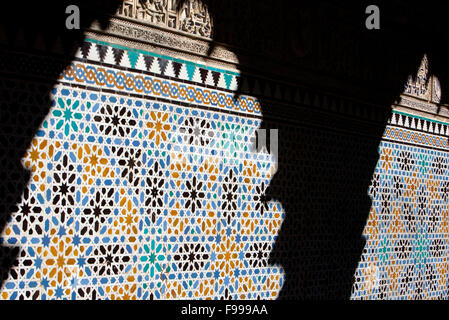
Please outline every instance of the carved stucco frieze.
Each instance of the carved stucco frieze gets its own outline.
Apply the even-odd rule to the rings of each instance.
[[[441,89],[439,81],[435,76],[429,76],[429,62],[426,54],[423,59],[417,75],[415,79],[410,76],[406,85],[404,93],[411,96],[430,102],[438,104],[441,99]]]
[[[240,56],[251,57],[252,67],[259,65],[257,61],[261,60],[264,70],[274,70],[278,73],[289,74],[298,79],[298,74],[290,74],[286,64],[293,64],[300,69],[303,63],[315,70],[321,70],[333,75],[338,74],[349,77],[355,74],[362,74],[362,78],[367,73],[352,69],[362,63],[352,63],[359,60],[360,56],[348,54],[347,59],[334,60],[334,57],[346,56],[344,52],[335,52],[327,49],[329,40],[334,50],[346,50],[357,46],[356,39],[342,39],[331,36],[325,39],[317,38],[309,39],[309,49],[314,48],[314,55],[317,59],[298,58],[288,50],[298,35],[298,30],[280,38],[278,28],[269,28],[260,23],[264,30],[257,30],[264,34],[264,38],[252,37],[255,27],[250,25],[246,28],[239,28],[235,25],[223,25],[229,22],[220,20],[212,21],[206,7],[201,0],[192,0],[184,1],[182,6],[178,6],[179,0],[124,0],[117,13],[112,19],[108,30],[92,29],[103,34],[103,37],[116,36],[125,42],[134,42],[132,46],[144,48],[150,46],[154,47],[157,51],[170,55],[194,60],[203,59],[210,65],[239,69],[240,64],[234,49],[238,47]],[[438,107],[441,97],[441,88],[437,78],[428,74],[428,60],[425,56],[416,77],[411,77],[407,83],[399,104],[413,110],[420,110],[432,114],[442,114],[442,109]],[[244,2],[235,13],[235,21],[249,21],[257,14]],[[219,39],[212,39],[213,22],[218,29],[227,31],[221,33]],[[262,15],[266,15],[273,9],[268,5],[261,5],[263,10]],[[286,48],[284,56],[273,48]],[[278,57],[282,55],[282,61],[265,59],[269,57]],[[254,52],[259,53],[261,57],[255,58]],[[344,40],[346,45],[336,45]],[[233,37],[236,33],[240,34],[237,38]],[[210,52],[211,45],[214,49]]]
[[[180,9],[176,0],[124,0],[117,13],[118,16],[134,19],[142,22],[165,27],[189,33],[196,36],[210,38],[212,33],[212,22],[206,6],[199,0],[190,0],[185,2]]]
[[[96,22],[91,26],[87,33],[91,37],[101,40],[109,41],[113,38],[120,43],[145,50],[151,47],[156,48],[158,52],[182,58],[187,58],[196,61],[203,58],[207,60],[212,65],[234,69],[238,62],[236,54],[225,47],[218,45],[213,45],[213,51],[210,53],[211,40],[191,37],[175,30],[173,31],[165,28],[161,29],[143,25],[137,21],[125,20],[119,17],[111,17],[107,30],[103,30]]]

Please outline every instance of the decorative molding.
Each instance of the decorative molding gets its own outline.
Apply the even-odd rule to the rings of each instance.
[[[404,108],[408,112],[418,116],[425,114],[425,116],[439,120],[443,118],[445,122],[448,122],[449,112],[447,107],[440,105],[441,97],[441,87],[438,78],[433,75],[429,76],[429,61],[426,55],[423,58],[415,80],[411,75],[409,78],[405,86],[404,93],[401,95],[399,104],[393,107],[393,109],[399,111]]]
[[[147,50],[151,48],[155,51],[175,57],[181,57],[190,59],[194,61],[200,59],[207,60],[208,64],[236,69],[236,65],[239,62],[235,53],[220,45],[215,45],[213,51],[210,52],[211,41],[206,39],[195,38],[185,33],[155,26],[147,26],[135,21],[125,19],[118,17],[112,17],[107,30],[102,30],[98,23],[94,23],[86,33],[87,36],[103,41],[112,42],[117,42],[129,47]]]
[[[118,10],[117,15],[128,18],[137,20],[142,22],[186,32],[196,36],[210,38],[212,30],[212,22],[206,6],[199,0],[189,0],[178,10],[178,0],[125,0]]]
[[[440,103],[441,99],[441,89],[439,81],[435,76],[429,76],[429,62],[426,54],[422,61],[415,80],[411,75],[405,87],[404,94],[409,95],[422,100],[436,104]]]

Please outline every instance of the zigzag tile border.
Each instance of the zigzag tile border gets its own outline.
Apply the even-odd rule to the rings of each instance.
[[[246,113],[260,115],[260,103],[254,98],[246,96],[240,96],[235,99],[233,92],[227,92],[211,89],[167,79],[162,79],[156,76],[143,75],[135,72],[122,71],[110,68],[83,63],[75,62],[63,71],[60,81],[67,84],[90,85],[96,86],[99,89],[110,89],[115,91],[140,95],[144,94],[152,98],[164,98],[170,101],[193,104],[200,106],[215,108],[222,110],[229,110]]]
[[[272,155],[252,152],[252,140],[261,120],[260,106],[255,98],[245,96],[234,102],[233,91],[238,83],[238,74],[89,40],[78,52],[77,60],[65,70],[53,91],[51,109],[24,157],[23,164],[31,173],[31,178],[0,240],[1,244],[21,247],[19,258],[10,273],[0,294],[1,299],[275,299],[284,283],[283,266],[269,266],[268,259],[285,216],[281,203],[266,200],[264,193],[275,171]],[[367,242],[356,272],[352,299],[381,299],[448,298],[449,155],[447,143],[448,124],[395,112],[387,127],[379,149],[379,159],[369,191],[372,201],[371,212],[364,232]],[[3,102],[10,105],[32,103],[31,93],[18,91]]]
[[[158,54],[142,50],[126,48],[122,46],[98,41],[91,39],[86,39],[82,46],[77,52],[76,57],[80,59],[85,59],[91,62],[103,63],[113,66],[133,69],[143,71],[147,71],[157,75],[171,78],[179,80],[190,81],[220,89],[225,89],[233,91],[237,90],[240,74],[237,72],[214,68],[201,64],[195,63]]]

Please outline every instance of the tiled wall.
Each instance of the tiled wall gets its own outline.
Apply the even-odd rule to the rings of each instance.
[[[20,246],[20,254],[0,293],[1,299],[207,299],[275,299],[284,285],[285,276],[282,266],[268,264],[268,260],[286,214],[280,202],[267,200],[264,193],[276,171],[274,156],[254,150],[256,133],[262,118],[260,102],[256,98],[243,95],[233,99],[239,80],[239,74],[88,39],[80,50],[76,59],[63,73],[51,94],[51,108],[23,159],[23,165],[31,171],[30,181],[1,238],[3,245]],[[447,125],[402,114],[394,114],[379,148],[380,158],[369,190],[373,203],[364,234],[367,240],[357,271],[352,298],[447,298],[448,187]],[[309,201],[297,194],[295,202]],[[30,103],[25,93],[20,103]]]
[[[102,52],[91,41],[85,46],[91,46],[87,60],[74,62],[65,72],[51,94],[52,107],[23,160],[24,166],[32,171],[30,182],[2,237],[4,244],[21,246],[20,258],[4,285],[1,295],[3,299],[33,298],[44,299],[167,299],[198,298],[271,299],[276,297],[282,282],[282,268],[268,265],[268,256],[282,220],[282,211],[278,203],[263,203],[263,193],[273,172],[273,158],[268,154],[252,152],[255,132],[259,125],[257,102],[252,97],[241,97],[237,106],[229,89],[236,80],[236,75],[198,66],[141,54],[133,58],[132,51],[105,46],[104,64],[95,63],[92,52]],[[150,70],[143,75],[139,69]]]
[[[379,147],[380,158],[375,170],[369,192],[373,205],[364,232],[367,242],[356,275],[353,298],[384,299],[448,299],[448,268],[449,214],[448,135],[448,128],[447,124],[394,112],[390,125],[386,129],[383,141]]]

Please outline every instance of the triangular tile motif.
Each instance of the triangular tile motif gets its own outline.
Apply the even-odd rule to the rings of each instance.
[[[403,126],[404,120],[403,116],[401,114],[393,113],[393,115],[397,115],[396,118],[395,122],[397,123],[395,125],[399,126]]]
[[[398,114],[398,120],[397,124],[400,126],[404,126],[405,116]]]
[[[417,129],[419,130],[423,130],[423,121],[420,119],[418,119],[417,122]]]
[[[90,48],[93,44],[90,42],[83,42],[83,45],[82,43],[81,48],[82,58],[87,58]]]
[[[438,124],[433,122],[431,124],[431,132],[435,134],[439,134],[440,133],[436,131],[438,131]]]
[[[86,58],[90,61],[100,62],[101,60],[101,58],[98,51],[97,46],[95,43],[92,43],[91,48],[90,46],[88,54]]]
[[[104,63],[111,65],[115,65],[116,63],[116,61],[114,55],[113,48],[109,46],[108,45],[106,52],[104,59],[103,58],[103,63]]]
[[[227,84],[225,80],[225,75],[224,73],[220,73],[220,75],[217,85],[217,87],[224,89],[227,89]]]
[[[182,64],[176,61],[173,61],[173,69],[176,77],[180,77],[179,76],[181,70]]]
[[[202,79],[200,71],[200,68],[198,67],[197,66],[194,70],[193,76],[192,77],[192,81],[198,83],[202,83]]]
[[[392,125],[396,125],[397,123],[397,114],[393,113],[392,117],[389,119],[387,123]]]
[[[160,74],[164,74],[168,63],[168,60],[164,58],[160,58],[162,57],[158,58],[160,73]]]
[[[178,75],[178,79],[183,80],[190,80],[189,73],[188,75],[188,70],[186,64],[183,63],[181,66],[181,67],[180,71]]]
[[[205,82],[206,85],[211,86],[216,86],[216,83],[213,75],[213,71],[209,70],[207,72],[207,76]]]
[[[150,70],[153,64],[153,60],[157,58],[152,57],[154,56],[148,55],[144,55],[144,59],[147,71],[148,70]]]
[[[75,58],[82,59],[84,58],[83,54],[82,49],[80,46],[79,49],[78,47],[75,53]]]
[[[196,67],[194,64],[190,63],[185,63],[187,64],[184,64],[186,68],[188,77],[189,78],[185,80],[190,80],[192,81]]]
[[[104,62],[106,55],[107,52],[109,47],[105,45],[99,44],[96,45],[96,46],[98,53],[101,62]]]
[[[433,123],[433,132],[438,135],[440,134],[440,124],[438,123]]]
[[[423,119],[422,122],[422,130],[424,131],[428,131],[429,129],[429,121],[427,121]]]
[[[229,86],[229,89],[233,91],[237,91],[239,88],[239,81],[241,78],[234,75],[233,74],[231,82]]]
[[[122,58],[124,54],[124,50],[119,48],[114,48],[116,47],[112,48],[112,52],[114,57],[115,65],[120,65]]]
[[[147,65],[145,61],[145,56],[143,54],[139,54],[137,60],[135,64],[135,67],[137,70],[146,71],[148,70]]]
[[[404,126],[406,127],[410,127],[410,128],[412,127],[409,117],[404,117],[405,123],[404,121]]]
[[[132,50],[128,50],[130,51],[127,51],[129,60],[130,62],[131,68],[135,68],[137,61],[139,58],[141,54],[140,54],[137,52]]]
[[[176,78],[176,74],[174,70],[173,63],[173,61],[171,60],[169,60],[165,70],[164,75],[165,76],[173,78]]]
[[[231,74],[224,73],[223,76],[224,74],[225,85],[226,83],[226,89],[229,89],[231,84],[233,75]]]
[[[149,71],[156,74],[160,74],[162,73],[160,69],[159,58],[155,57],[154,57],[151,64],[150,69]]]
[[[213,86],[218,86],[219,79],[220,77],[220,73],[216,71],[212,71],[213,84],[214,82]]]
[[[206,79],[208,75],[208,70],[204,68],[198,68],[200,73],[201,81],[201,83],[206,84]]]
[[[129,56],[128,51],[123,51],[120,62],[120,66],[126,68],[130,68],[132,67]]]

